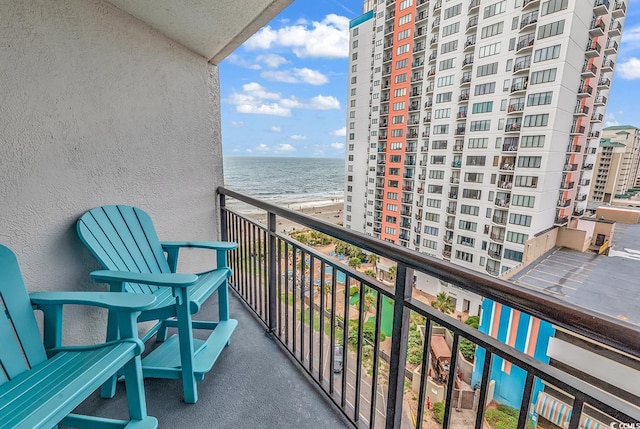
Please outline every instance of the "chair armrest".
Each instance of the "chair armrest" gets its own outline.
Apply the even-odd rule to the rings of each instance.
[[[154,274],[156,273],[135,273],[123,271],[98,270],[89,274],[95,281],[106,283],[114,283],[123,282],[138,283],[159,286],[165,286],[182,288],[191,286],[198,281],[198,276],[194,274],[166,273]]]
[[[162,247],[166,249],[173,248],[179,248],[183,247],[190,248],[198,248],[227,251],[236,249],[238,246],[238,244],[233,242],[213,241],[207,241],[203,242],[161,242]]]
[[[145,309],[155,302],[156,296],[115,292],[34,292],[29,295],[32,303],[37,306],[58,305],[65,305],[69,304],[94,306],[116,311],[137,312]]]

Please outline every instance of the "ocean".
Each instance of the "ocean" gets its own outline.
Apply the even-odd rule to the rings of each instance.
[[[325,206],[334,203],[341,203],[344,198],[344,159],[332,158],[295,158],[273,157],[223,157],[224,169],[225,187],[258,198],[267,202],[287,207],[294,210],[315,206]],[[235,208],[247,214],[247,208],[240,209],[237,205]],[[234,202],[230,200],[230,206],[235,206]]]

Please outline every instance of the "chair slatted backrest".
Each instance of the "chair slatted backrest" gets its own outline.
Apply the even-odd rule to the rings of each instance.
[[[12,251],[0,244],[0,385],[47,359],[46,354],[30,301],[26,290],[16,257]]]
[[[121,205],[97,207],[84,214],[78,222],[77,227],[80,238],[106,269],[142,273],[167,273],[171,272],[158,237],[151,220],[147,213],[137,208]],[[128,283],[125,287],[127,291],[137,293],[153,293],[159,287]]]

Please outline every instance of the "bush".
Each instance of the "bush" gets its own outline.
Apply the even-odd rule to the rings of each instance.
[[[495,408],[487,409],[485,413],[485,418],[489,424],[494,429],[516,429],[519,415],[519,410],[513,408],[506,405],[500,404]],[[534,425],[530,418],[527,418],[526,429],[534,429]]]
[[[370,277],[375,278],[377,277],[375,271],[371,270],[372,269],[368,269],[363,273],[366,275]]]
[[[479,316],[469,316],[465,322],[467,325],[472,327],[476,329],[478,329],[479,325]]]
[[[357,286],[352,286],[351,288],[350,286],[349,295],[350,297],[354,296],[354,295],[359,293],[360,288]]]
[[[416,365],[422,363],[423,353],[422,337],[417,329],[410,329],[408,339],[408,345],[407,360],[410,364],[414,364]]]
[[[466,360],[470,362],[474,362],[475,356],[476,345],[467,339],[465,338],[461,338],[460,343],[459,349],[461,353]]]
[[[444,405],[440,402],[438,402],[433,404],[432,409],[433,417],[436,422],[441,425],[443,424],[444,414]]]

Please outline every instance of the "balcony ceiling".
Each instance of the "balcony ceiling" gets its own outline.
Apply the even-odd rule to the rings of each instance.
[[[115,0],[106,0],[111,4],[143,21],[169,38],[203,56],[213,63],[218,63],[285,8],[292,0]]]

